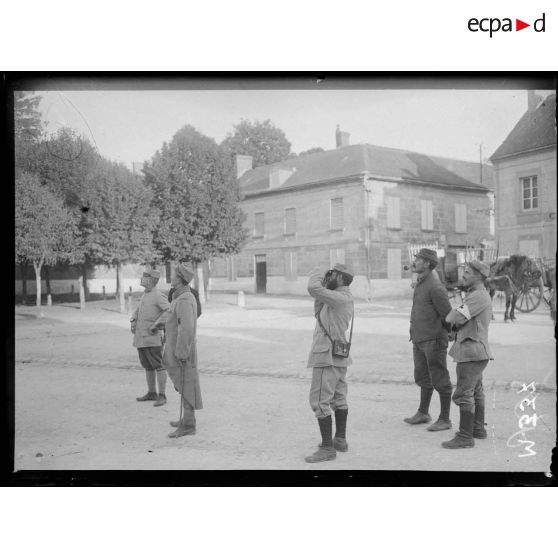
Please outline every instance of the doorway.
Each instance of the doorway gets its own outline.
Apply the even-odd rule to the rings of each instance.
[[[266,294],[267,272],[266,255],[264,254],[262,255],[255,255],[255,261],[256,283],[256,293]]]

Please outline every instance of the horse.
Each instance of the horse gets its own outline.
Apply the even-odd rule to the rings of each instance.
[[[490,275],[485,282],[485,286],[489,292],[492,300],[496,291],[504,291],[506,299],[506,306],[504,320],[506,323],[510,319],[515,322],[515,306],[519,294],[526,284],[532,283],[532,282],[541,278],[541,272],[534,260],[524,255],[516,254],[502,260],[494,262],[490,267]],[[511,305],[511,312],[508,311]]]

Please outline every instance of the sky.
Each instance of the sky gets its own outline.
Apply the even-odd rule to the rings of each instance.
[[[295,153],[314,147],[335,149],[335,128],[338,123],[342,130],[350,133],[350,144],[365,143],[414,151],[425,154],[479,162],[479,145],[482,144],[483,159],[487,159],[499,146],[527,108],[527,90],[451,90],[447,89],[351,90],[206,90],[123,90],[37,91],[42,97],[41,110],[51,133],[64,126],[70,126],[89,138],[103,156],[127,164],[146,161],[184,125],[188,124],[220,143],[242,118],[253,120],[269,120],[284,131]]]

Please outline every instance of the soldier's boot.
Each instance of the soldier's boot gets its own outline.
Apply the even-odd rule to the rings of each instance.
[[[146,376],[146,380],[148,388],[148,392],[143,396],[135,398],[138,401],[156,401],[158,398],[156,390],[155,377],[155,370],[150,370],[146,369],[145,372]]]
[[[336,451],[333,446],[332,435],[332,418],[330,414],[328,417],[319,419],[318,422],[322,438],[322,442],[317,452],[305,458],[305,461],[309,463],[313,463],[334,460],[336,457]]]
[[[466,408],[460,407],[460,424],[459,431],[457,432],[452,440],[446,442],[442,442],[442,447],[449,449],[457,449],[470,448],[474,447],[473,430],[474,418],[474,414],[470,408]]]
[[[196,434],[196,429],[195,410],[188,408],[184,408],[182,421],[170,421],[171,426],[175,427],[177,429],[175,431],[168,434],[168,438],[176,438],[188,435],[192,435]]]
[[[450,429],[452,428],[452,424],[449,418],[450,409],[451,405],[451,393],[447,394],[439,393],[440,401],[440,413],[439,417],[436,422],[430,426],[425,430],[432,431],[440,431]]]
[[[336,428],[335,435],[333,439],[333,446],[335,450],[342,452],[348,452],[348,444],[346,440],[346,429],[348,413],[348,409],[335,409],[335,420]]]
[[[487,439],[487,432],[485,428],[485,407],[480,405],[476,405],[475,408],[474,418],[473,437],[479,439]]]
[[[156,392],[149,392],[144,395],[145,396],[138,397],[137,396],[136,401],[157,401],[158,397],[158,396]]]
[[[156,407],[162,406],[166,404],[167,403],[167,399],[165,394],[164,393],[158,395],[158,399],[155,401],[153,405]]]
[[[409,424],[413,425],[431,422],[431,417],[428,412],[433,391],[434,390],[421,387],[421,391],[420,404],[418,411],[411,417],[404,418],[404,421]]]
[[[335,421],[336,429],[335,434],[333,438],[333,446],[336,451],[344,452],[348,452],[348,444],[346,440],[346,428],[348,412],[348,409],[335,409]],[[323,447],[321,442],[318,447]]]

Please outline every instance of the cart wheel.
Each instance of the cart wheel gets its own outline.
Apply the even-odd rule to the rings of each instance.
[[[534,311],[540,304],[541,300],[543,297],[543,291],[544,287],[541,280],[541,282],[534,285],[525,284],[518,296],[516,304],[516,309],[523,313],[528,313]]]

